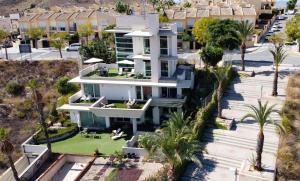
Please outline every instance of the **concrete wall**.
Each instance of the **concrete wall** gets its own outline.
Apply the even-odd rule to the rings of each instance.
[[[29,161],[26,156],[22,156],[19,160],[16,161],[14,165],[15,165],[17,172],[19,173],[23,172],[26,168],[30,164]],[[10,181],[14,180],[13,174],[11,170],[11,168],[7,169],[0,177],[0,181]]]
[[[136,99],[136,93],[135,86],[127,85],[123,85],[121,86],[117,85],[101,84],[100,87],[100,94],[101,96],[105,96],[107,100],[123,100]]]

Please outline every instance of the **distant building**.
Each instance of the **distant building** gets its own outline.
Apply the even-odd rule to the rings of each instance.
[[[83,11],[70,13],[66,12],[55,12],[33,13],[28,13],[21,17],[19,21],[20,31],[21,36],[24,38],[28,29],[32,27],[39,27],[44,28],[48,36],[52,33],[59,32],[66,32],[71,34],[76,32],[78,27],[83,24],[91,24],[95,33],[94,33],[93,37],[98,36],[99,31],[100,32],[109,25],[115,24],[115,15],[111,15],[110,13],[93,10],[87,10]]]
[[[0,29],[1,29],[12,34],[16,34],[18,33],[18,29],[19,25],[18,26],[18,21],[20,17],[19,14],[10,14],[10,16],[8,17],[0,16]]]

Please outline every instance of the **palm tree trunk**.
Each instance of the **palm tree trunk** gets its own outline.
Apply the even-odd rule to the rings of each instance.
[[[60,49],[59,48],[60,58],[63,58],[62,54],[62,50]]]
[[[273,88],[272,96],[277,96],[278,94],[277,90],[278,80],[278,67],[276,66],[274,74],[273,87]]]
[[[261,163],[262,157],[263,148],[264,142],[264,135],[263,130],[260,130],[258,134],[257,144],[256,151],[257,156],[256,158],[256,162],[255,169],[259,171],[262,171],[263,170],[262,165],[262,161]]]
[[[242,71],[245,71],[245,57],[246,47],[245,43],[242,43],[241,48],[240,46],[241,51],[241,55],[242,67]]]
[[[39,119],[41,126],[42,124],[43,131],[45,135],[47,143],[47,147],[51,154],[52,151],[51,146],[51,144],[49,138],[48,129],[47,131],[47,126],[43,117],[44,117],[43,115],[43,111],[41,107],[38,108],[40,116],[40,121]]]
[[[221,118],[222,116],[221,100],[222,94],[222,85],[220,81],[217,92],[218,111],[218,117]]]
[[[16,181],[20,181],[20,178],[19,177],[16,169],[12,158],[10,154],[7,154],[8,159],[11,169],[13,173],[13,175]]]
[[[35,48],[38,49],[38,39],[35,39]]]

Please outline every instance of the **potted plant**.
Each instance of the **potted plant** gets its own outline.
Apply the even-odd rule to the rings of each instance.
[[[190,50],[190,42],[192,39],[191,35],[189,35],[185,30],[184,33],[182,35],[182,42],[183,40],[182,44],[183,50],[186,51]]]

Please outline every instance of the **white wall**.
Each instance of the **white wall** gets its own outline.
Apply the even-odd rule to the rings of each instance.
[[[136,95],[135,86],[127,85],[120,85],[104,84],[106,85],[102,84],[100,86],[100,92],[101,96],[105,96],[107,100],[128,100],[130,96],[131,99],[136,99]]]

